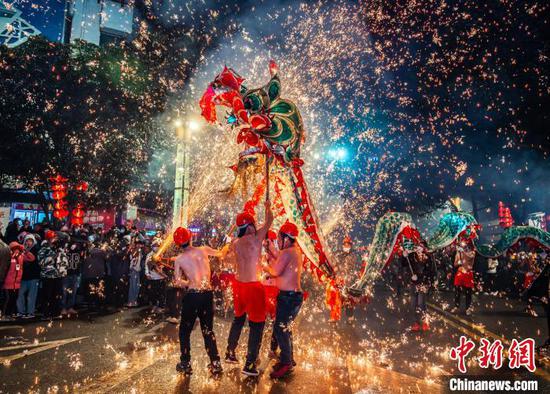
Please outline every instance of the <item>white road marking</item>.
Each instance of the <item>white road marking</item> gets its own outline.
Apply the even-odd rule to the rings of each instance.
[[[8,346],[4,347],[0,347],[0,352],[21,349],[31,349],[27,350],[7,356],[0,357],[0,363],[8,364],[15,360],[34,354],[45,351],[50,349],[59,347],[73,342],[80,341],[84,339],[88,338],[88,335],[83,337],[77,337],[51,341],[47,341],[39,343],[33,343],[18,345]]]
[[[19,329],[23,328],[22,326],[18,325],[8,325],[6,326],[0,326],[0,331],[3,330],[15,329]]]

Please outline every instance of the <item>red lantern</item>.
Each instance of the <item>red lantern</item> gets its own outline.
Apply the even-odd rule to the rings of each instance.
[[[83,210],[79,208],[75,208],[77,209],[73,209],[72,212],[73,217],[78,218],[83,218],[84,216],[84,210]]]
[[[84,181],[81,181],[76,185],[75,190],[81,192],[86,192],[88,189],[88,183]]]
[[[503,218],[505,214],[505,207],[503,202],[499,202],[498,205],[498,216],[499,218]]]
[[[58,209],[54,210],[53,214],[57,219],[61,219],[67,217],[69,214],[68,210],[64,209],[56,210]]]
[[[74,217],[71,219],[71,223],[74,225],[82,225],[83,223],[83,218],[79,217]]]
[[[67,188],[65,184],[53,184],[51,188],[53,192],[60,191],[66,191]]]
[[[54,204],[54,208],[57,210],[66,209],[67,205],[67,202],[64,200],[59,200]]]
[[[52,193],[53,199],[57,200],[61,200],[67,196],[67,192],[65,191],[56,191]]]
[[[67,182],[68,180],[69,179],[65,178],[58,174],[54,177],[50,177],[49,180],[51,182],[55,184],[58,184]]]
[[[501,219],[499,219],[501,227],[508,228],[512,226],[514,222],[512,217],[510,209],[506,207],[507,208],[503,208],[503,215]]]

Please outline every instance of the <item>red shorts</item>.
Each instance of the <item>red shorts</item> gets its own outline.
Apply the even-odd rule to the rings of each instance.
[[[467,272],[463,272],[459,269],[456,274],[454,280],[454,286],[459,286],[469,288],[474,288],[474,279],[473,272],[471,271]]]
[[[277,301],[277,297],[279,293],[279,289],[275,286],[268,285],[264,285],[266,301],[266,313],[273,321],[275,318]]]
[[[249,321],[256,322],[264,322],[266,317],[266,298],[264,286],[261,282],[242,282],[235,280],[233,284],[234,311],[235,317],[239,317],[247,313]]]

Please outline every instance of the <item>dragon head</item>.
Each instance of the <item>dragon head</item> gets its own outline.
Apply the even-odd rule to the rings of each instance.
[[[244,80],[239,74],[232,69],[225,66],[222,72],[216,76],[214,80],[209,84],[199,103],[201,110],[201,114],[209,123],[215,123],[217,119],[215,106],[220,105],[235,109],[235,104],[242,103],[242,97],[241,90],[243,86],[242,84]],[[241,116],[246,115],[243,104]]]
[[[301,116],[294,103],[279,96],[281,88],[278,73],[278,67],[274,61],[270,61],[269,68],[271,78],[266,85],[253,89],[249,89],[243,84],[244,80],[240,75],[231,68],[225,67],[208,86],[200,101],[202,115],[209,123],[217,123],[216,105],[228,108],[226,122],[232,129],[237,131],[237,143],[245,143],[246,147],[241,155],[247,155],[259,153],[267,153],[271,154],[285,164],[301,165],[299,159],[300,147],[304,134]]]

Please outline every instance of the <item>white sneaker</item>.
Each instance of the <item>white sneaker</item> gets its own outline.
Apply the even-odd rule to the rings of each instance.
[[[180,321],[176,318],[174,317],[170,317],[166,318],[166,321],[172,324],[176,324]]]

